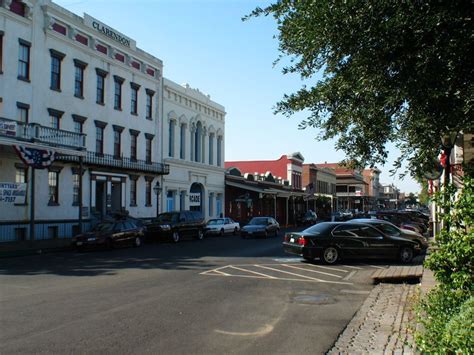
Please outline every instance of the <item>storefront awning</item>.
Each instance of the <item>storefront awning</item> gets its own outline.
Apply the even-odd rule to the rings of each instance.
[[[225,184],[229,186],[231,186],[239,188],[245,190],[262,193],[267,194],[276,194],[275,192],[271,192],[266,189],[261,188],[257,186],[253,186],[236,182],[232,181],[226,180]]]

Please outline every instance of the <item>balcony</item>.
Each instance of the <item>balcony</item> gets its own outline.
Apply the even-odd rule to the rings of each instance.
[[[129,158],[119,157],[108,154],[100,154],[93,152],[87,152],[83,159],[83,163],[92,166],[100,167],[115,168],[132,171],[165,175],[169,175],[169,165],[155,162],[148,162],[144,160],[133,160]],[[56,158],[57,161],[70,162],[79,162],[79,157],[70,155],[58,155]]]
[[[13,144],[30,143],[40,144],[41,145],[52,148],[59,148],[70,149],[78,151],[82,151],[86,149],[85,142],[86,135],[82,133],[78,133],[69,131],[51,128],[35,123],[29,123],[29,124],[17,121],[3,118],[0,118],[0,140],[6,140]]]

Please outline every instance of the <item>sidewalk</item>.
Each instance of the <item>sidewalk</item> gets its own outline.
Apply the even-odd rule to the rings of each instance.
[[[59,252],[71,249],[71,238],[61,239],[38,240],[32,241],[12,242],[0,243],[0,258],[14,257],[32,255],[46,253]]]
[[[432,271],[424,269],[421,283],[416,285],[404,284],[386,284],[382,283],[375,286],[362,306],[337,340],[333,348],[329,350],[327,354],[364,354],[368,353],[383,354],[412,354],[417,353],[412,346],[414,340],[408,327],[414,317],[411,307],[411,303],[419,288],[423,294],[430,290],[436,284]]]

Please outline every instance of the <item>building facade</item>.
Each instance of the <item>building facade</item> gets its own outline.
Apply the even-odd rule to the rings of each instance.
[[[164,99],[163,142],[164,162],[170,166],[170,174],[163,178],[163,211],[184,210],[190,209],[200,211],[206,219],[222,215],[224,211],[225,187],[224,151],[225,121],[225,107],[211,100],[210,96],[192,88],[188,84],[180,85],[164,78]]]
[[[0,183],[17,183],[20,190],[26,185],[26,200],[20,204],[0,201],[0,241],[13,241],[27,239],[32,235],[36,239],[61,238],[71,237],[81,229],[87,229],[91,222],[109,213],[127,211],[136,218],[148,218],[156,215],[158,200],[152,190],[169,171],[169,167],[162,163],[162,141],[161,137],[163,80],[162,75],[162,61],[138,48],[134,40],[87,14],[80,17],[47,0],[2,0],[0,4],[0,154]],[[55,159],[47,169],[31,169],[16,154],[15,147],[34,148],[54,153]]]
[[[303,164],[303,186],[305,186],[305,190],[309,196],[307,197],[308,205],[311,206],[314,211],[316,211],[321,218],[329,218],[331,213],[335,210],[337,203],[336,189],[337,179],[333,169],[317,167],[316,164]]]
[[[377,210],[379,207],[379,199],[381,187],[380,180],[380,176],[381,170],[375,168],[363,169],[362,173],[364,181],[367,185],[367,200],[368,204],[367,209],[370,210]]]

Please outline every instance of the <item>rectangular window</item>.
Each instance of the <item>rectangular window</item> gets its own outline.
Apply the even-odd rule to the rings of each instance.
[[[77,97],[82,98],[83,96],[84,73],[84,68],[81,66],[77,66],[76,64],[75,69],[75,76],[74,91],[74,95]]]
[[[56,56],[52,56],[51,59],[51,74],[50,89],[53,90],[59,91],[60,90],[60,86],[61,66],[61,59]]]
[[[138,111],[138,90],[136,87],[132,87],[131,90],[131,113],[136,115]]]
[[[0,75],[3,71],[3,32],[0,31]]]
[[[151,119],[152,117],[152,104],[153,94],[147,92],[146,99],[146,118]]]
[[[56,115],[50,115],[50,122],[51,128],[58,129],[60,129],[60,117]]]
[[[114,82],[114,109],[119,110],[123,109],[122,108],[121,104],[122,98],[122,84],[120,81],[116,80]]]
[[[121,132],[117,130],[114,130],[114,158],[118,159],[119,157],[120,159],[121,151]]]
[[[48,176],[48,183],[49,191],[48,189],[49,195],[49,204],[58,204],[59,199],[58,198],[59,186],[58,182],[59,178],[59,172],[55,171],[49,171]]]
[[[79,174],[73,174],[73,205],[79,205]]]
[[[131,149],[130,153],[130,157],[132,160],[136,160],[137,158],[137,135],[133,135],[135,134],[131,135],[131,139],[130,148]]]
[[[146,138],[146,163],[151,164],[152,158],[152,139]]]
[[[99,73],[97,75],[97,83],[96,102],[99,104],[104,104],[105,92],[105,76]]]
[[[18,68],[18,79],[29,81],[30,77],[30,45],[28,44],[24,41],[20,41],[19,45]]]
[[[152,180],[146,180],[146,189],[145,193],[146,197],[146,206],[150,206],[152,205],[151,200],[152,202],[152,196],[151,194],[152,190],[151,183],[152,185]]]
[[[19,106],[17,102],[17,117],[18,121],[25,123],[28,123],[29,119],[29,108],[20,104]]]
[[[99,154],[103,154],[103,142],[104,144],[103,137],[104,129],[101,127],[96,127],[96,153]]]
[[[130,182],[130,205],[133,206],[137,206],[137,180],[135,179],[131,179]]]
[[[74,121],[74,132],[79,133],[83,133],[83,123],[79,121]]]
[[[16,183],[25,183],[27,182],[26,177],[27,169],[22,167],[20,167],[16,169],[16,173],[15,180]]]

